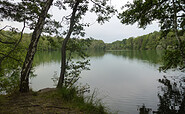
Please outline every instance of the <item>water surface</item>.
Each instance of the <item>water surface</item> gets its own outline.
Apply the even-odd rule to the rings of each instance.
[[[157,94],[159,90],[158,88],[159,84],[157,80],[162,77],[165,73],[159,73],[158,68],[160,64],[162,53],[161,51],[115,51],[111,52],[97,51],[90,51],[89,53],[90,57],[89,57],[91,65],[90,68],[92,70],[82,72],[80,82],[84,84],[90,84],[91,90],[98,89],[98,98],[102,98],[105,105],[109,107],[111,111],[119,111],[118,114],[138,114],[137,108],[143,104],[152,109],[157,110],[158,99]],[[35,58],[35,74],[37,74],[37,77],[32,79],[31,80],[33,90],[37,90],[48,87],[54,87],[54,83],[51,79],[55,73],[59,75],[60,67],[60,52],[38,52]]]

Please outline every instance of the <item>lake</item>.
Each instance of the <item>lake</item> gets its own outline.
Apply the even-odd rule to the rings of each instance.
[[[173,75],[175,72],[168,72],[167,74],[158,72],[158,69],[161,63],[162,51],[106,51],[108,52],[100,51],[89,51],[90,66],[88,67],[92,70],[84,71],[80,74],[82,78],[78,81],[84,84],[89,84],[92,92],[95,88],[98,92],[97,97],[101,99],[109,109],[113,112],[118,112],[118,114],[138,114],[139,112],[137,111],[138,107],[144,104],[149,108],[152,108],[152,110],[157,110],[157,105],[159,101],[157,95],[159,91],[159,85],[158,79],[162,78],[164,74],[165,75]],[[53,52],[37,52],[34,60],[35,62],[34,72],[37,76],[31,79],[31,87],[33,90],[37,90],[48,87],[55,87],[53,82],[51,78],[55,75],[60,75],[60,51],[55,51]],[[77,60],[80,58],[74,58]]]

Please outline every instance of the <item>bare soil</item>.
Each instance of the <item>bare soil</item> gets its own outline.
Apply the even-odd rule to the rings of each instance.
[[[83,114],[85,113],[81,111],[70,106],[63,102],[62,101],[58,96],[58,99],[55,95],[55,91],[56,92],[54,88],[47,88],[37,92],[23,93],[18,93],[8,96],[3,96],[0,101],[0,114]]]

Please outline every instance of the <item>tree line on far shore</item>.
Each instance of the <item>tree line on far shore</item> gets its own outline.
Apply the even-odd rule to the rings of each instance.
[[[153,31],[155,32],[144,35],[136,37],[131,37],[127,39],[119,40],[115,41],[111,43],[106,43],[102,40],[98,40],[93,38],[89,38],[89,39],[85,41],[90,42],[90,45],[85,49],[104,50],[160,50],[173,49],[177,48],[177,40],[174,38],[175,36],[174,32],[169,32],[166,37],[162,37],[161,32]],[[56,36],[42,35],[40,40],[39,41],[37,49],[39,51],[53,51],[57,50],[61,48],[61,45],[64,39],[65,38],[58,37]],[[24,38],[21,44],[24,48],[28,48],[28,44],[30,43],[32,33],[24,33],[23,36]],[[9,31],[1,31],[0,33],[1,37],[6,36],[13,37],[9,39],[12,40],[12,41],[18,39],[18,33],[16,33],[16,34]],[[182,40],[185,40],[185,33],[182,33],[180,37],[181,37]],[[81,39],[74,39],[79,41],[83,39]],[[4,48],[2,47],[1,47],[2,49]]]

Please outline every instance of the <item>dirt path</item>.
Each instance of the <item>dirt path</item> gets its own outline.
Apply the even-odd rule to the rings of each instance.
[[[69,106],[68,106],[64,103],[62,101],[58,96],[58,98],[54,95],[56,94],[54,90],[55,89],[47,88],[37,92],[33,92],[20,94],[20,93],[10,96],[5,96],[3,100],[0,101],[0,114],[83,114],[82,112],[77,110],[78,109],[73,109]]]

